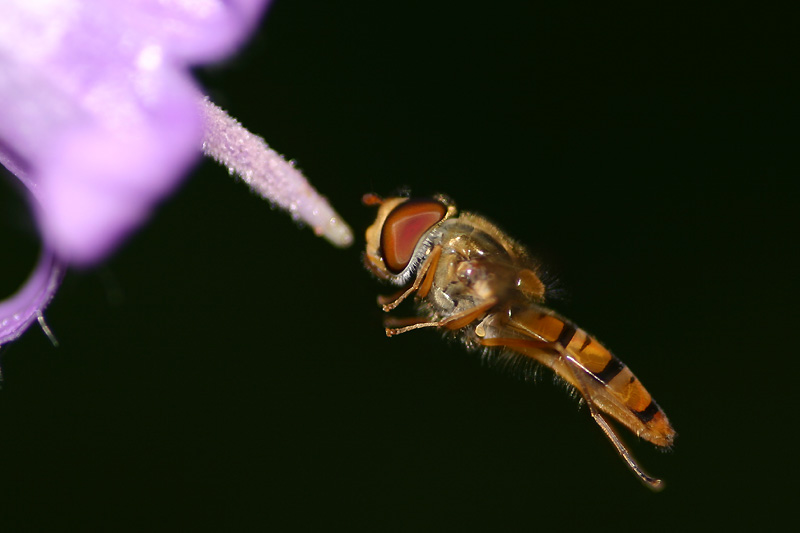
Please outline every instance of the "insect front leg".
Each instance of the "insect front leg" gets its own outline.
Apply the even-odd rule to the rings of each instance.
[[[384,312],[388,312],[394,309],[404,300],[414,292],[418,290],[418,296],[422,298],[426,296],[430,290],[438,263],[442,253],[442,247],[439,245],[433,247],[426,258],[420,266],[413,284],[407,289],[388,297],[384,296],[378,296],[378,302]]]

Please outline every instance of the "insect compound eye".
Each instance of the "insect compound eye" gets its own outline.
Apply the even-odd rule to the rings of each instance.
[[[394,274],[398,274],[404,270],[409,263],[415,248],[422,236],[433,226],[443,219],[447,211],[446,206],[439,202],[431,199],[412,199],[401,204],[391,211],[384,223],[381,235],[381,251],[387,269]]]

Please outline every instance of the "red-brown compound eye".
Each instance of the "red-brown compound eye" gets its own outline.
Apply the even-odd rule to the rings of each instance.
[[[442,203],[429,199],[411,199],[397,206],[387,217],[384,223],[381,235],[381,251],[387,269],[394,274],[398,274],[404,270],[409,263],[415,248],[419,241],[430,228],[442,220],[445,216],[447,209]]]

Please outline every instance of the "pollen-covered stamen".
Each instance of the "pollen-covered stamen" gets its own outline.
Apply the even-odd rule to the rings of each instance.
[[[308,223],[317,235],[323,237],[336,246],[343,247],[349,246],[353,240],[352,231],[340,216],[334,211],[325,198],[318,193],[291,161],[287,161],[268,146],[262,138],[252,133],[205,97],[201,104],[205,125],[203,143],[203,152],[229,168],[229,172],[238,174],[253,191],[274,204],[288,211],[294,219]]]
[[[428,199],[409,200],[396,207],[386,218],[381,235],[381,252],[387,269],[394,274],[398,274],[404,270],[409,263],[417,244],[427,231],[445,217],[447,209],[443,204],[437,201]]]

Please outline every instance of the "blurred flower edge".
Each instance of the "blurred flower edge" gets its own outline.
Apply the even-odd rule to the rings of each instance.
[[[43,310],[52,299],[68,265],[89,266],[103,260],[121,244],[124,238],[145,222],[158,202],[174,190],[203,152],[240,176],[253,190],[336,245],[347,246],[353,239],[348,227],[294,166],[202,95],[188,68],[222,59],[234,52],[257,24],[268,1],[264,0],[97,0],[85,3],[79,0],[11,0],[0,9],[0,161],[28,190],[44,247],[34,271],[16,294],[0,303],[0,347],[18,337],[36,320],[43,321]]]

